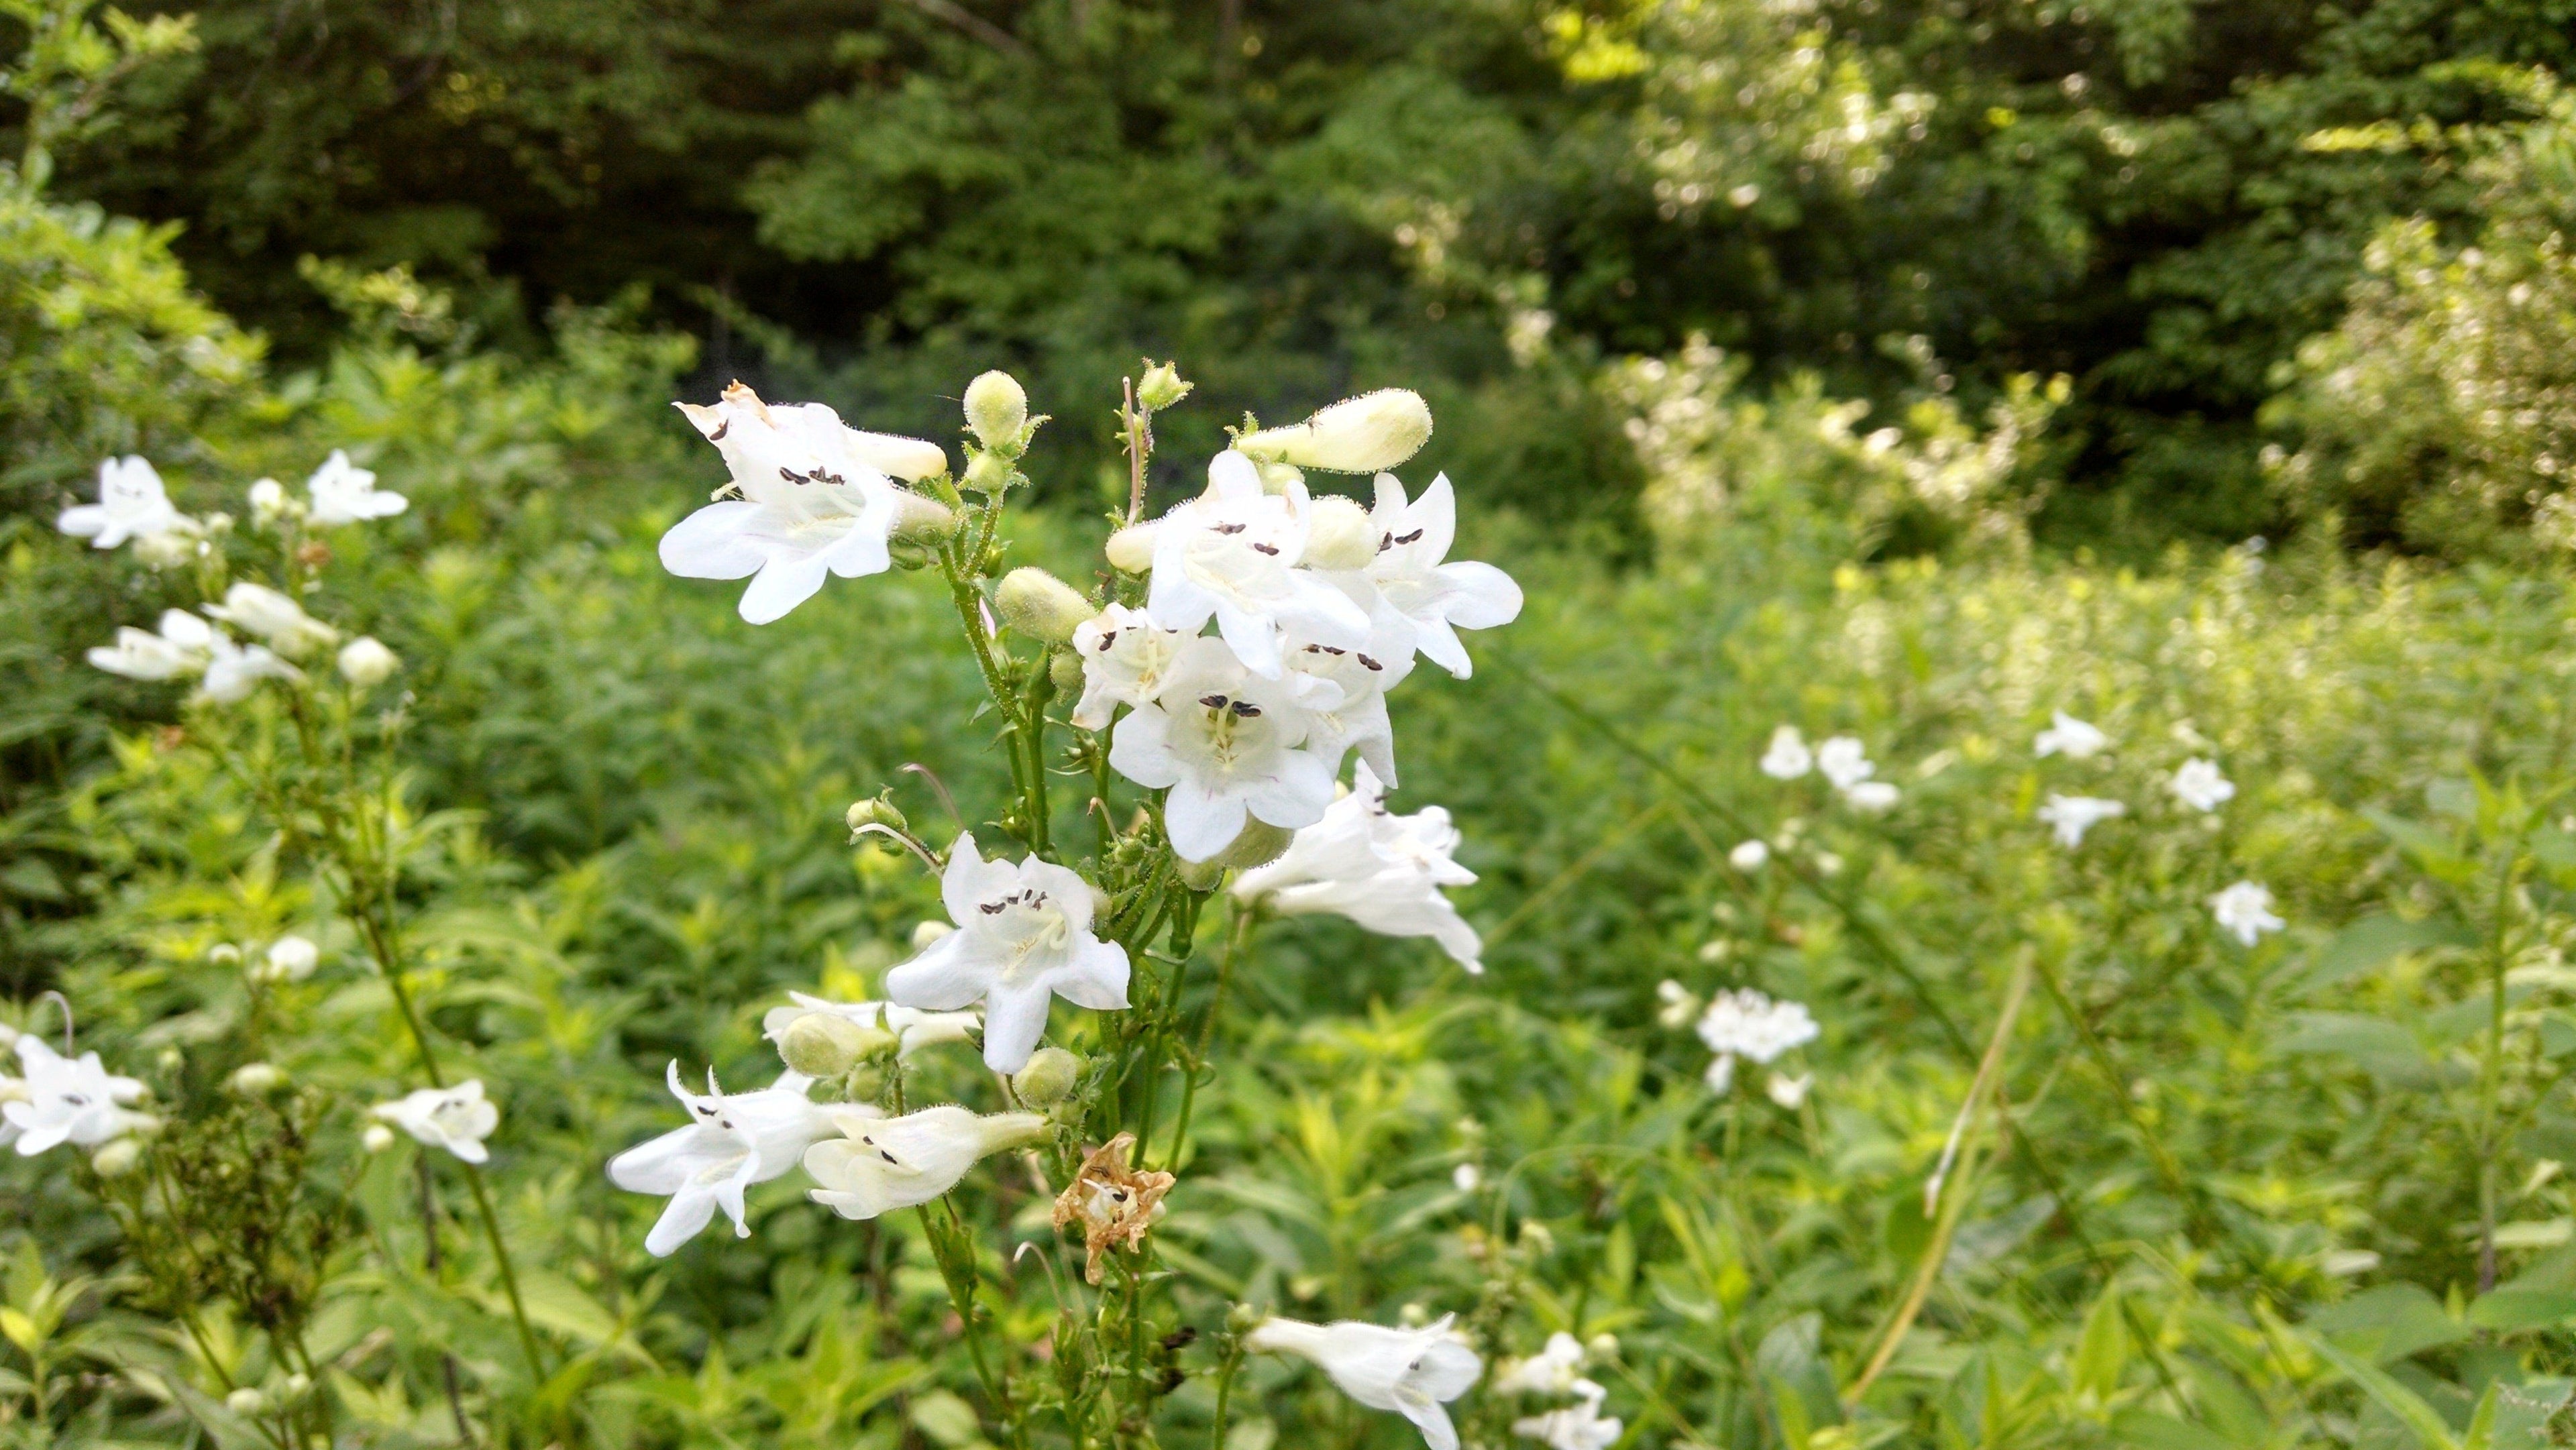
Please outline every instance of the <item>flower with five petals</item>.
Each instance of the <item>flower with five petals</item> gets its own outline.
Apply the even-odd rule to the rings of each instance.
[[[675,1060],[667,1069],[668,1089],[690,1113],[690,1123],[621,1153],[607,1164],[611,1182],[628,1191],[666,1196],[670,1201],[644,1241],[649,1254],[667,1256],[707,1227],[720,1207],[731,1221],[738,1237],[749,1237],[744,1196],[748,1185],[774,1180],[796,1167],[809,1145],[834,1131],[834,1112],[863,1112],[852,1106],[836,1108],[812,1102],[806,1094],[812,1080],[793,1072],[783,1073],[769,1089],[726,1095],[710,1072],[706,1094],[692,1093],[681,1084]]]
[[[409,503],[404,495],[374,488],[376,473],[354,466],[345,451],[335,449],[307,481],[311,501],[307,518],[317,525],[341,525],[379,519],[402,513]]]
[[[61,514],[57,524],[62,533],[91,539],[94,548],[113,549],[131,539],[145,542],[168,534],[193,535],[202,530],[197,521],[178,511],[168,498],[164,483],[150,462],[139,456],[107,459],[100,467],[98,503],[72,506]]]
[[[942,877],[942,899],[956,928],[886,975],[886,996],[899,1005],[936,1011],[953,1011],[980,1000],[985,1004],[984,1059],[995,1072],[1012,1073],[1025,1066],[1044,1030],[1053,996],[1096,1010],[1126,1009],[1130,964],[1123,946],[1098,939],[1091,931],[1094,905],[1090,885],[1068,868],[1033,857],[1016,862],[982,859],[970,834],[959,835]]]
[[[1375,505],[1369,518],[1378,535],[1378,553],[1360,573],[1408,628],[1412,647],[1459,679],[1470,677],[1473,665],[1456,630],[1498,627],[1516,618],[1524,604],[1518,584],[1496,566],[1475,561],[1445,562],[1455,534],[1455,499],[1445,474],[1437,476],[1420,498],[1409,501],[1398,478],[1383,472],[1375,479]]]
[[[1265,493],[1256,464],[1242,454],[1228,450],[1210,462],[1208,487],[1199,497],[1176,506],[1152,526],[1152,561],[1147,612],[1158,627],[1194,636],[1214,617],[1222,640],[1246,669],[1267,680],[1283,674],[1281,628],[1299,629],[1310,639],[1354,649],[1367,643],[1368,613],[1320,574],[1300,568],[1310,528],[1308,495],[1302,483],[1291,483],[1281,495]]]
[[[1298,1355],[1323,1369],[1339,1389],[1365,1407],[1401,1413],[1421,1431],[1430,1450],[1458,1450],[1459,1439],[1443,1405],[1471,1389],[1482,1373],[1482,1359],[1453,1331],[1454,1314],[1417,1329],[1394,1329],[1352,1320],[1320,1325],[1272,1316],[1257,1326],[1242,1339],[1247,1350]]]
[[[1188,641],[1155,700],[1119,719],[1111,739],[1110,764],[1124,777],[1151,789],[1169,788],[1164,804],[1164,824],[1173,848],[1185,861],[1208,861],[1232,843],[1249,817],[1282,829],[1298,830],[1319,821],[1334,798],[1335,774],[1331,764],[1305,746],[1311,726],[1287,682],[1271,682],[1249,672],[1222,641],[1202,636]]]

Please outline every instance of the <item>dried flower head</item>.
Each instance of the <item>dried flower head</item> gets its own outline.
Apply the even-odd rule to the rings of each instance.
[[[1087,1283],[1101,1283],[1104,1257],[1111,1248],[1122,1245],[1132,1252],[1140,1249],[1144,1235],[1165,1213],[1164,1197],[1176,1181],[1171,1173],[1160,1171],[1141,1172],[1128,1165],[1136,1135],[1123,1132],[1088,1153],[1073,1181],[1056,1200],[1053,1221],[1058,1230],[1080,1225],[1085,1238]]]

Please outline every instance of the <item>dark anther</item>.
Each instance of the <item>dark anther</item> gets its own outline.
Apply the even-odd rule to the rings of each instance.
[[[1236,701],[1232,707],[1235,714],[1240,718],[1256,718],[1262,714],[1261,708],[1248,702]]]
[[[1096,648],[1101,652],[1106,652],[1111,649],[1120,631],[1113,629],[1103,633]]]
[[[1240,523],[1219,523],[1212,525],[1214,532],[1229,536],[1244,532],[1247,526]]]
[[[1372,671],[1379,671],[1384,668],[1382,664],[1364,653],[1358,653],[1355,658],[1366,668]]]
[[[1212,710],[1223,709],[1228,705],[1228,698],[1222,694],[1211,694],[1200,698],[1199,703]]]
[[[731,420],[729,418],[720,422],[718,428],[711,433],[707,435],[710,441],[721,441],[729,432]]]
[[[1161,1346],[1168,1351],[1177,1351],[1185,1348],[1194,1343],[1198,1335],[1197,1327],[1185,1325],[1161,1339]]]
[[[1398,544],[1410,544],[1422,538],[1425,530],[1418,528],[1408,533],[1395,538],[1394,542]]]
[[[1269,556],[1277,556],[1280,552],[1277,546],[1261,543],[1255,543],[1251,546],[1256,552]]]

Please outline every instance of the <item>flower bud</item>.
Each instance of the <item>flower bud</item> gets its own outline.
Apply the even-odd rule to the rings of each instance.
[[[238,945],[231,943],[219,943],[208,950],[207,959],[210,964],[221,965],[238,965],[242,960],[242,950]]]
[[[1028,399],[1020,383],[1003,371],[995,370],[982,373],[967,386],[962,401],[968,426],[987,450],[1016,452],[1028,419]]]
[[[115,1178],[131,1171],[139,1161],[142,1146],[131,1137],[120,1137],[104,1145],[91,1156],[91,1167],[102,1178]]]
[[[955,532],[959,522],[957,514],[942,502],[908,490],[898,489],[896,514],[889,538],[896,542],[935,543],[946,539]]]
[[[926,919],[916,925],[909,939],[915,953],[924,950],[956,929],[951,923],[934,919]]]
[[[1194,385],[1180,378],[1175,363],[1149,363],[1137,387],[1136,398],[1139,405],[1146,410],[1159,412],[1177,405],[1192,391]]]
[[[1128,526],[1113,533],[1106,542],[1105,551],[1108,562],[1120,571],[1131,574],[1143,574],[1151,571],[1154,555],[1156,523],[1148,522]]]
[[[874,1061],[862,1061],[850,1069],[841,1082],[845,1101],[862,1102],[875,1100],[884,1092],[887,1072],[881,1063]]]
[[[1393,468],[1415,455],[1432,435],[1433,421],[1426,403],[1418,394],[1402,389],[1386,389],[1334,404],[1297,425],[1245,434],[1235,440],[1235,449],[1255,458],[1332,472],[1367,474]]]
[[[313,942],[299,935],[289,934],[272,943],[265,954],[265,963],[272,980],[301,981],[310,976],[319,964],[319,949]]]
[[[312,1383],[308,1376],[299,1371],[291,1373],[281,1382],[281,1391],[287,1399],[299,1399],[310,1391]]]
[[[289,497],[283,485],[273,478],[261,478],[252,484],[248,492],[251,514],[255,525],[266,526],[285,514],[289,507]]]
[[[225,1407],[236,1415],[246,1417],[259,1416],[268,1410],[268,1399],[259,1389],[245,1386],[234,1390],[224,1400]]]
[[[369,1153],[380,1153],[393,1146],[396,1140],[394,1130],[385,1123],[373,1123],[362,1132],[361,1144]]]
[[[1766,843],[1758,838],[1742,841],[1729,852],[1728,860],[1735,869],[1749,873],[1761,869],[1769,860],[1770,850]]]
[[[1030,566],[1014,570],[999,583],[994,601],[1004,623],[1025,636],[1055,644],[1068,644],[1076,627],[1100,614],[1100,608],[1072,587],[1041,568]]]
[[[977,453],[970,462],[963,480],[966,486],[986,495],[999,494],[1009,487],[1012,477],[1012,470],[1009,459],[1000,451],[988,449]]]
[[[1025,1066],[1010,1079],[1013,1090],[1022,1103],[1037,1108],[1047,1108],[1063,1101],[1076,1087],[1081,1067],[1081,1060],[1063,1048],[1045,1047],[1034,1052]]]
[[[861,832],[871,826],[880,826],[900,832],[908,830],[908,819],[888,798],[882,796],[855,801],[845,813],[845,821],[852,834],[852,844],[856,843]]]
[[[1229,1332],[1239,1335],[1250,1331],[1270,1317],[1264,1310],[1249,1304],[1236,1304],[1229,1312],[1226,1319],[1226,1327]]]
[[[1376,556],[1378,539],[1368,512],[1355,501],[1341,496],[1328,494],[1313,498],[1309,514],[1310,532],[1302,563],[1316,570],[1347,571],[1365,568]]]
[[[266,1096],[284,1084],[284,1074],[274,1065],[264,1062],[254,1062],[237,1069],[227,1078],[227,1089],[244,1097]]]
[[[1084,668],[1081,659],[1069,651],[1056,651],[1050,656],[1049,665],[1050,679],[1059,692],[1070,694],[1079,693],[1085,686]]]
[[[344,646],[338,654],[338,668],[344,679],[359,689],[368,689],[382,682],[399,668],[399,659],[390,649],[372,637],[361,636]]]
[[[1245,824],[1232,843],[1214,857],[1212,863],[1222,869],[1248,870],[1274,862],[1287,850],[1294,832],[1247,816]]]
[[[818,1079],[833,1078],[849,1071],[856,1062],[895,1045],[892,1035],[832,1013],[810,1012],[796,1019],[780,1037],[780,1054],[788,1066],[801,1074]]]

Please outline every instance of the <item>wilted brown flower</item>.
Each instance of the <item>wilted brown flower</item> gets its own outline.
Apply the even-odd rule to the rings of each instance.
[[[1124,1132],[1089,1152],[1073,1181],[1056,1200],[1053,1221],[1058,1230],[1081,1225],[1087,1253],[1085,1280],[1094,1285],[1101,1283],[1104,1256],[1112,1247],[1123,1243],[1131,1252],[1139,1248],[1146,1232],[1165,1213],[1164,1196],[1177,1181],[1168,1171],[1139,1172],[1127,1165],[1136,1136]]]

